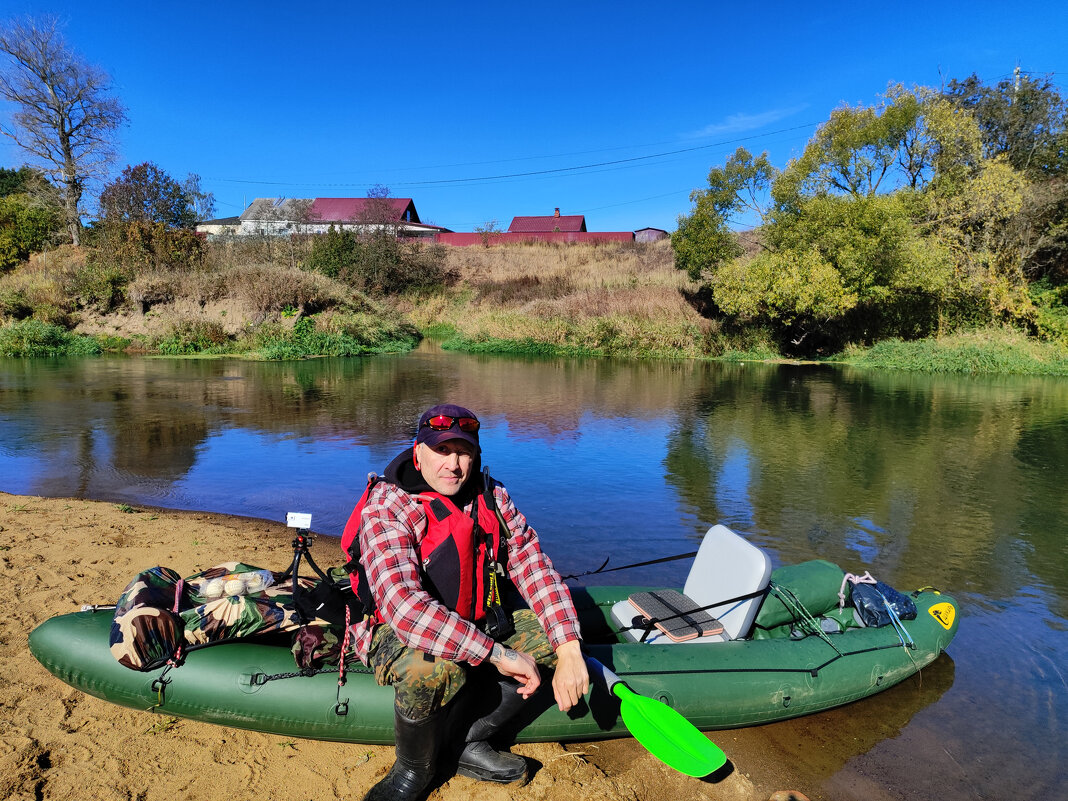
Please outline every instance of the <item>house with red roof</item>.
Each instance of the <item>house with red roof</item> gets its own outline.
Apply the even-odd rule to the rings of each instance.
[[[634,242],[634,232],[588,232],[584,215],[562,215],[557,207],[553,215],[535,216],[514,216],[507,231],[495,231],[476,233],[443,233],[436,236],[435,241],[442,244],[457,246],[489,245],[538,242],[562,244],[605,242]]]
[[[256,198],[240,216],[236,235],[277,235],[326,233],[330,227],[366,232],[387,227],[401,237],[430,237],[449,230],[440,226],[422,223],[411,198]]]
[[[556,208],[552,216],[514,216],[508,229],[508,233],[530,234],[560,232],[571,233],[583,233],[587,232],[586,224],[584,215],[560,215],[560,209]]]

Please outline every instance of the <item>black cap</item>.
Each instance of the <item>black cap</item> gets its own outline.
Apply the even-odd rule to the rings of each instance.
[[[428,409],[421,415],[416,436],[416,443],[424,443],[432,448],[446,440],[459,439],[466,441],[474,447],[477,453],[480,449],[477,431],[473,432],[463,431],[455,422],[448,430],[437,430],[425,425],[428,420],[439,415],[444,415],[454,418],[469,417],[477,420],[477,416],[470,410],[454,404],[439,404]]]

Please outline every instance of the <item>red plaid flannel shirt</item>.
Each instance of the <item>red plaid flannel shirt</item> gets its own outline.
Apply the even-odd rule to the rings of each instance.
[[[373,487],[364,510],[359,535],[361,557],[379,614],[394,630],[402,642],[409,647],[455,661],[477,664],[489,657],[494,641],[472,624],[435,600],[421,585],[418,544],[426,534],[427,523],[422,504],[412,495],[390,482],[379,482]],[[542,625],[554,650],[566,641],[580,639],[579,621],[569,592],[548,558],[541,551],[537,534],[515,506],[505,488],[495,482],[494,496],[510,534],[507,543],[507,567],[510,579]],[[366,663],[374,624],[363,620],[349,628],[356,655]],[[468,504],[463,511],[470,514],[472,504]]]

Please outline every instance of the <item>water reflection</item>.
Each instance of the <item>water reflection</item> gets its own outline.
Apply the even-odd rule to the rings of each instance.
[[[850,705],[814,715],[725,734],[716,738],[729,752],[732,745],[738,744],[743,752],[758,752],[771,762],[789,766],[788,773],[793,783],[811,792],[822,785],[826,798],[884,797],[882,792],[872,792],[862,784],[877,775],[880,787],[892,787],[894,798],[927,799],[954,799],[971,797],[943,772],[935,777],[929,771],[904,769],[904,765],[895,761],[903,755],[914,760],[917,754],[938,753],[946,757],[940,746],[931,751],[930,707],[938,703],[955,683],[955,667],[953,659],[943,658],[933,663],[920,674],[865,701],[862,706]],[[865,762],[875,767],[859,772],[852,765]],[[848,750],[841,749],[842,742],[851,744]]]
[[[772,372],[751,370],[726,383],[709,375],[685,406],[668,445],[669,479],[702,520],[726,520],[763,538],[788,561],[812,554],[836,560],[847,554],[862,570],[875,565],[906,583],[922,582],[1008,594],[1032,573],[1064,595],[1064,539],[1068,497],[1061,488],[1068,457],[1068,383],[1036,379],[988,380],[858,373],[831,369],[783,368]],[[731,473],[737,443],[744,443],[751,479],[744,483],[752,505],[724,504],[720,483]],[[1007,554],[1005,546],[1009,541],[1026,547]],[[1028,564],[1010,569],[1023,556]]]
[[[708,525],[724,521],[768,548],[778,564],[821,556],[856,572],[867,569],[905,589],[930,583],[951,590],[965,605],[963,624],[951,650],[956,664],[945,687],[927,670],[925,693],[890,692],[864,704],[864,713],[896,725],[872,727],[872,743],[855,732],[816,773],[876,776],[887,753],[902,754],[941,740],[952,753],[959,789],[998,756],[980,732],[1000,729],[999,747],[1037,754],[1041,760],[987,779],[987,797],[1033,797],[1060,787],[1068,702],[1063,665],[1068,663],[1068,497],[1068,381],[1036,378],[970,378],[863,372],[825,367],[518,359],[466,356],[425,349],[411,355],[288,363],[115,359],[76,361],[0,361],[0,489],[13,493],[88,497],[281,519],[289,509],[313,512],[316,531],[338,534],[370,470],[378,470],[411,440],[413,422],[424,407],[447,397],[481,412],[486,461],[507,483],[565,573],[595,568],[609,554],[613,566],[691,550]],[[687,565],[673,562],[590,580],[681,584]],[[951,776],[947,765],[925,764],[910,770],[908,787],[934,786]],[[847,725],[851,711],[791,724],[835,733]],[[834,782],[834,798],[852,797]]]
[[[365,472],[378,469],[409,440],[417,413],[438,398],[459,398],[486,417],[486,459],[547,516],[534,518],[561,530],[561,540],[580,535],[586,522],[560,510],[562,498],[578,495],[580,507],[612,495],[647,551],[651,540],[684,544],[720,520],[749,533],[786,561],[818,556],[879,569],[907,585],[920,581],[1002,596],[1033,580],[1056,591],[1062,616],[1068,496],[1061,487],[1068,458],[1068,383],[1041,379],[969,379],[853,372],[828,368],[479,358],[430,351],[406,357],[273,363],[149,360],[7,361],[0,372],[0,410],[4,433],[0,478],[10,491],[196,503],[201,493],[248,496],[255,488],[309,496],[324,532],[336,533]],[[279,518],[279,509],[252,505],[236,511]]]

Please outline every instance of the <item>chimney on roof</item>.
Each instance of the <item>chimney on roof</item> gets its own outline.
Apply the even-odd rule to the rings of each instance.
[[[554,211],[554,217],[559,219],[560,215],[560,210],[557,206]]]

